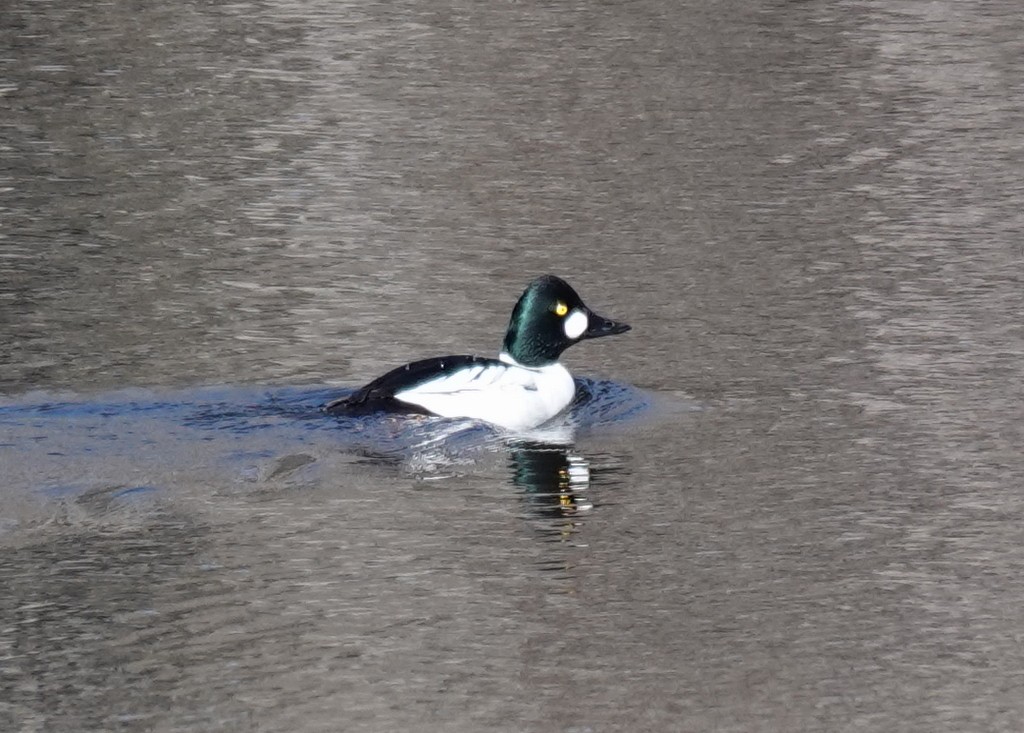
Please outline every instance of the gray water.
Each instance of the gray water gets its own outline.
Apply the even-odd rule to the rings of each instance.
[[[907,2],[353,3],[285,0],[260,3],[9,3],[0,8],[0,678],[2,731],[1018,731],[1024,728],[1024,282],[1024,15],[1014,0]],[[546,271],[566,276],[597,311],[633,324],[632,333],[575,347],[565,360],[577,375],[640,388],[658,409],[582,432],[557,449],[512,447],[492,438],[421,444],[400,429],[384,452],[316,414],[317,403],[405,361],[434,354],[496,352],[511,307],[526,281]],[[589,481],[568,481],[572,466],[589,469]]]

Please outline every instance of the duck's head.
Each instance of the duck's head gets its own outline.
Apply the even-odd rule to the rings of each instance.
[[[586,306],[574,289],[563,280],[553,275],[545,275],[534,280],[527,287],[514,308],[501,350],[519,364],[531,367],[538,367],[556,362],[563,351],[581,340],[617,334],[630,330],[629,325],[608,319],[595,313]]]

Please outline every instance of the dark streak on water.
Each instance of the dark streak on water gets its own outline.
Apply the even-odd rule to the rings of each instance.
[[[605,380],[578,379],[577,398],[568,412],[541,430],[519,437],[506,435],[475,421],[382,413],[350,418],[326,415],[319,409],[327,402],[345,394],[345,390],[328,387],[255,388],[229,387],[158,393],[138,389],[87,400],[32,394],[0,406],[0,426],[4,431],[5,458],[9,465],[27,467],[6,474],[6,489],[12,496],[38,494],[62,499],[84,493],[102,493],[110,499],[178,491],[176,475],[202,455],[205,462],[217,466],[222,480],[280,479],[302,468],[309,480],[309,466],[317,461],[311,453],[362,456],[373,462],[430,473],[470,470],[484,452],[513,447],[513,455],[522,454],[528,444],[538,452],[564,457],[579,437],[610,430],[624,430],[637,421],[650,420],[673,411],[698,409],[695,403],[655,401],[641,390]],[[166,474],[166,486],[121,486],[116,478],[127,470]],[[84,472],[92,477],[88,483],[68,483],[65,477]],[[548,480],[536,476],[539,485]]]

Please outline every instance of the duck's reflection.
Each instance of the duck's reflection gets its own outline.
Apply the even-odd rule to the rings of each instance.
[[[574,453],[571,446],[547,444],[539,442],[518,441],[510,444],[510,466],[514,485],[521,490],[533,514],[554,519],[572,518],[592,508],[593,504],[586,495],[590,485],[590,468],[587,460]]]

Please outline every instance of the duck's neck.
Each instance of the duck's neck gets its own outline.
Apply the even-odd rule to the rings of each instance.
[[[514,366],[531,369],[540,369],[557,363],[557,361],[548,361],[541,363],[526,363],[516,358],[506,350],[503,348],[498,357],[499,361]]]
[[[561,350],[553,347],[540,338],[523,339],[514,328],[510,327],[503,343],[499,358],[508,363],[535,369],[557,363]]]

